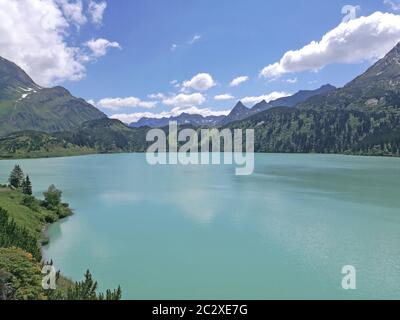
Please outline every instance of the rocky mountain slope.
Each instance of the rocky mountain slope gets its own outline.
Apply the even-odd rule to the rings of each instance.
[[[0,136],[23,130],[34,130],[48,132],[53,132],[70,129],[89,120],[101,119],[106,117],[104,114],[84,100],[73,97],[66,89],[61,87],[47,88],[43,88],[36,84],[23,70],[13,63],[1,57],[0,60]]]

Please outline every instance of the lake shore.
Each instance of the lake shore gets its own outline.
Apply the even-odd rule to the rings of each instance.
[[[0,154],[0,161],[7,160],[20,160],[41,159],[64,158],[85,156],[96,155],[107,155],[130,154],[143,154],[147,152],[129,152],[125,151],[105,152],[99,152],[93,151],[89,152],[63,153],[64,152],[57,153],[39,154],[33,153],[15,156],[10,154],[5,156]],[[388,154],[358,153],[353,152],[333,153],[293,153],[271,152],[255,152],[255,154],[270,154],[293,155],[338,155],[349,156],[372,157],[381,157],[396,158],[400,158],[399,155]]]

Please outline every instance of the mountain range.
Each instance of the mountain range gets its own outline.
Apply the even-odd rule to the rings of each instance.
[[[226,117],[224,116],[209,116],[205,117],[201,115],[195,114],[182,113],[179,116],[167,118],[168,117],[160,118],[145,118],[147,117],[142,118],[137,122],[132,123],[128,126],[135,128],[143,127],[160,128],[164,127],[168,125],[170,121],[176,121],[180,125],[190,124],[196,126],[207,126],[211,127],[216,126]]]
[[[312,97],[300,103],[294,108],[284,108],[280,107],[261,112],[242,121],[231,124],[229,128],[255,128],[256,150],[260,152],[345,153],[369,155],[377,155],[400,156],[400,42],[383,58],[377,62],[364,73],[341,88]]]
[[[255,152],[308,153],[343,153],[347,154],[400,156],[400,42],[395,48],[361,75],[341,88],[337,89],[329,85],[312,92],[302,91],[290,97],[283,98],[270,103],[261,103],[250,109],[239,102],[228,116],[220,119],[214,119],[220,128],[241,129],[255,129]],[[144,139],[150,126],[135,128],[130,127],[117,120],[109,119],[99,111],[82,100],[74,98],[64,89],[60,87],[49,89],[39,87],[20,69],[9,62],[2,60],[0,66],[0,119],[8,119],[0,122],[0,132],[4,133],[10,131],[9,121],[14,120],[18,125],[13,131],[19,131],[0,138],[0,158],[35,157],[92,153],[123,152],[144,152],[149,144]],[[193,115],[182,114],[179,120],[182,125],[199,129],[203,126],[212,126],[200,115],[195,126],[189,121]],[[44,116],[38,111],[47,110],[46,116],[50,123],[43,123]],[[60,110],[64,111],[64,117],[56,116]],[[41,105],[38,101],[42,101],[46,107]]]
[[[139,127],[144,127],[161,128],[167,126],[170,121],[177,121],[178,125],[189,124],[195,126],[201,126],[210,127],[223,126],[233,122],[240,121],[260,112],[279,106],[288,107],[294,107],[298,104],[305,101],[310,98],[318,95],[334,91],[337,88],[329,84],[327,84],[315,90],[302,90],[293,95],[275,100],[268,103],[265,100],[258,103],[251,108],[247,108],[241,101],[238,102],[227,116],[209,116],[205,117],[197,114],[190,114],[184,113],[177,117],[163,118],[160,119],[156,118],[142,118],[138,121],[130,124],[130,127],[138,128]]]
[[[299,104],[299,108],[304,108],[316,110],[338,109],[368,111],[375,111],[382,110],[386,108],[390,108],[396,110],[400,103],[400,42],[382,59],[378,61],[364,73],[353,80],[340,89],[320,96],[313,97],[303,103]]]
[[[52,88],[44,88],[36,84],[25,71],[12,62],[0,57],[0,120],[2,124],[0,128],[0,137],[15,132],[26,130],[49,132],[54,132],[70,130],[87,121],[106,118],[106,115],[82,99],[73,97],[65,88],[59,86]],[[183,113],[179,116],[168,118],[142,118],[137,122],[129,125],[134,128],[143,127],[160,128],[168,125],[169,121],[176,121],[180,125],[188,125],[208,127],[221,126],[247,118],[259,112],[278,106],[293,107],[309,98],[335,89],[332,85],[326,85],[316,90],[301,91],[291,96],[282,98],[268,103],[262,101],[250,109],[245,106],[239,101],[228,116],[209,116],[205,117],[201,115]]]

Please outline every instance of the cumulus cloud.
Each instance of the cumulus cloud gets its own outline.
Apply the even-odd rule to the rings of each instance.
[[[235,97],[230,94],[223,94],[219,95],[216,95],[214,98],[215,100],[220,101],[235,99]]]
[[[104,13],[107,7],[107,3],[104,1],[97,2],[93,0],[90,0],[88,9],[91,20],[95,25],[101,25],[103,20]]]
[[[398,0],[384,0],[384,4],[390,6],[390,8],[394,11],[399,11],[400,9],[400,1]]]
[[[82,16],[81,1],[47,0],[19,0],[17,1],[0,1],[0,56],[12,61],[21,67],[39,84],[43,86],[54,85],[69,80],[80,80],[86,75],[84,48],[69,45],[68,37],[72,34],[71,26],[83,24],[85,20]]]
[[[249,77],[247,76],[240,76],[234,79],[230,82],[230,87],[234,87],[238,86],[243,83],[248,81],[249,79]]]
[[[151,101],[142,101],[141,99],[134,97],[128,97],[124,98],[106,98],[102,99],[95,104],[98,107],[102,109],[113,110],[118,110],[124,108],[138,108],[136,107],[144,108],[148,109],[155,108],[157,104],[157,102]]]
[[[205,91],[217,85],[216,84],[216,83],[210,74],[206,73],[199,73],[190,80],[183,82],[182,87],[186,89],[190,89],[189,88],[200,91]]]
[[[277,92],[275,91],[268,94],[259,96],[253,96],[243,97],[245,98],[241,99],[242,103],[251,105],[252,104],[256,104],[264,100],[264,101],[268,102],[267,103],[278,99],[283,97],[290,96],[290,94],[285,92]]]
[[[32,76],[39,84],[44,85],[65,80],[76,80],[81,79],[84,75],[85,71],[84,67],[77,58],[77,48],[69,47],[64,40],[64,35],[69,25],[62,12],[56,4],[52,1],[19,0],[21,1],[0,1],[0,55],[14,62],[20,66]]]
[[[92,39],[86,42],[85,45],[86,46],[91,50],[91,53],[92,57],[97,58],[106,55],[107,51],[111,48],[116,48],[121,49],[121,48],[118,42],[112,42],[106,39],[100,38],[98,39]]]
[[[201,115],[205,117],[210,116],[217,116],[228,115],[230,112],[230,110],[216,111],[209,108],[196,108],[198,107],[182,108],[177,107],[169,111],[163,111],[159,113],[146,112],[126,114],[127,113],[121,114],[115,114],[110,117],[119,120],[125,123],[131,123],[136,122],[142,118],[157,118],[155,119],[175,117],[181,115],[182,113],[193,114],[197,114]]]
[[[276,78],[284,74],[299,72],[310,70],[318,70],[330,64],[337,63],[358,63],[367,60],[374,60],[382,57],[400,41],[400,16],[389,13],[376,12],[369,16],[357,18],[341,24],[324,35],[320,41],[314,41],[300,49],[286,52],[279,62],[267,66],[261,71],[260,75],[267,78]]]
[[[182,93],[180,94],[169,97],[163,99],[163,103],[168,106],[183,107],[193,106],[197,106],[203,104],[206,100],[206,99],[202,93],[184,94]]]

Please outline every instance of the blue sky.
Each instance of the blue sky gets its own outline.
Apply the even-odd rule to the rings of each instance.
[[[335,40],[324,57],[314,56],[304,58],[307,67],[291,64],[271,68],[279,71],[277,75],[269,69],[263,74],[259,73],[267,66],[279,62],[285,53],[291,50],[299,50],[313,41],[320,41],[325,34],[338,27],[343,18],[342,8],[346,5],[358,6],[355,18],[371,16],[376,11],[389,12],[396,18],[399,9],[397,0],[365,0],[352,3],[348,1],[292,0],[281,1],[275,0],[168,0],[120,0],[116,1],[92,0],[44,0],[56,4],[64,16],[68,32],[60,36],[66,47],[86,49],[87,53],[74,56],[70,62],[62,64],[63,69],[77,61],[75,71],[67,70],[54,81],[57,70],[49,72],[49,77],[42,84],[51,85],[57,82],[69,89],[74,95],[90,100],[109,115],[119,114],[122,120],[129,121],[137,118],[132,114],[169,114],[172,110],[179,112],[193,106],[205,114],[232,109],[236,101],[245,98],[250,107],[261,96],[289,94],[302,89],[314,89],[326,83],[341,86],[365,70],[386,49],[400,39],[400,32],[387,17],[380,17],[357,26],[351,41],[357,44],[337,49],[339,59],[335,59]],[[384,43],[370,44],[369,35],[362,34],[371,30],[362,26],[386,27],[391,28],[389,40],[385,34],[378,36]],[[88,40],[107,39],[106,46],[89,47]],[[21,56],[17,61],[35,74],[40,74]],[[104,5],[96,22],[91,4]],[[234,87],[228,84],[240,75],[249,79]],[[189,82],[197,74],[208,74],[212,79],[202,76]],[[0,54],[7,57],[7,50],[0,47]],[[79,4],[81,11],[79,16],[73,5]],[[359,46],[363,51],[357,53],[353,46]],[[317,67],[310,69],[309,64],[315,62]]]

